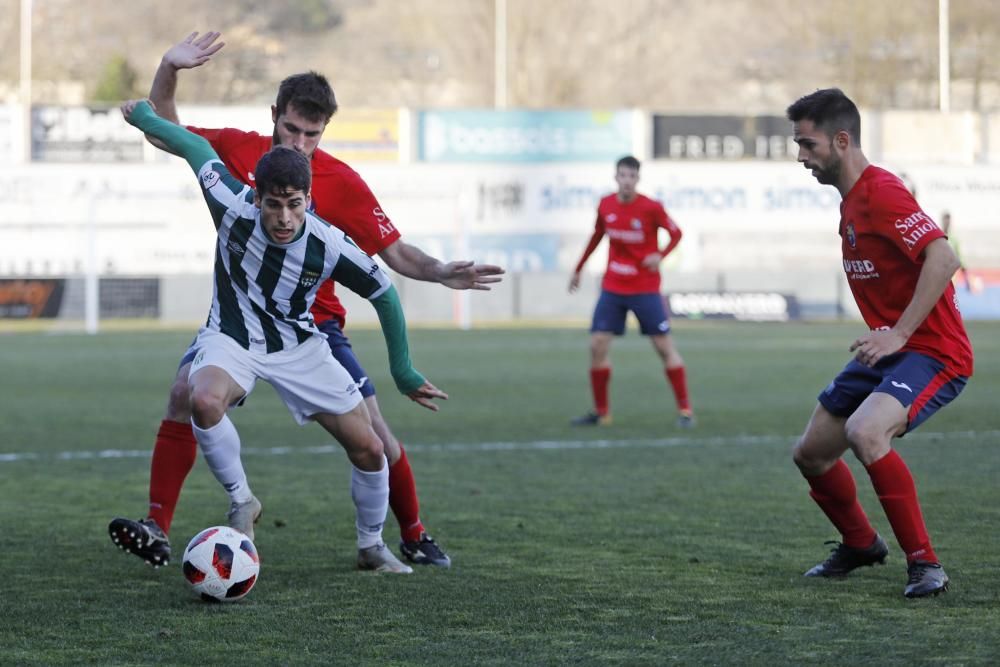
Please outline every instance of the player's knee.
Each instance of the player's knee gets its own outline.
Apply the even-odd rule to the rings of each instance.
[[[885,453],[889,446],[888,440],[880,429],[868,422],[853,417],[847,420],[845,427],[846,436],[851,448],[859,459],[866,465],[876,460]]]
[[[362,443],[358,443],[355,447],[351,457],[352,461],[356,467],[362,470],[370,472],[381,470],[385,463],[385,457],[383,445],[380,439],[372,434],[372,436]]]
[[[822,455],[823,450],[817,443],[810,440],[807,435],[802,435],[792,448],[791,452],[793,461],[802,474],[807,475],[814,475],[821,474],[831,463],[827,456]]]
[[[208,428],[220,422],[226,411],[227,406],[223,397],[209,390],[198,388],[191,388],[189,395],[189,404],[192,417],[197,425],[201,428]]]
[[[810,469],[815,466],[816,462],[810,454],[807,441],[805,436],[801,436],[792,447],[791,453],[793,461],[799,469],[805,471]]]
[[[191,394],[190,387],[184,378],[178,378],[171,387],[167,405],[166,418],[173,421],[182,422],[188,421],[191,417],[191,404],[190,406]]]

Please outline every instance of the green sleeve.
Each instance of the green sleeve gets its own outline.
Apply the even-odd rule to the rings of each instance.
[[[196,174],[209,161],[219,159],[218,155],[206,139],[189,131],[185,128],[159,117],[153,110],[147,101],[142,101],[134,108],[129,121],[144,132],[160,140],[169,147],[171,151],[185,159]]]
[[[390,368],[390,372],[397,387],[401,393],[408,394],[420,387],[425,382],[425,378],[413,368],[409,355],[405,318],[395,287],[391,286],[386,291],[371,301],[378,315],[381,327],[387,344]]]

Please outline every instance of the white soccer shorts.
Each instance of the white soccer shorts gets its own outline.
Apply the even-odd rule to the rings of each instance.
[[[291,349],[268,354],[248,351],[227,335],[203,328],[199,333],[195,345],[199,349],[191,365],[189,380],[197,371],[208,366],[215,366],[225,371],[246,392],[245,399],[252,392],[259,377],[273,386],[299,425],[306,424],[317,413],[344,414],[352,410],[363,400],[359,389],[351,376],[333,356],[329,347],[321,336],[312,336],[305,342]]]

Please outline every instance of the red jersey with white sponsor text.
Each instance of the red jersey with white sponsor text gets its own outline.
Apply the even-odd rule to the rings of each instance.
[[[369,255],[375,255],[399,239],[400,235],[362,178],[349,166],[318,148],[311,158],[312,178],[312,202],[316,215],[345,232]],[[207,139],[233,175],[250,186],[255,185],[253,172],[260,157],[272,148],[272,138],[231,128],[219,129],[207,129],[188,126],[189,130]],[[317,325],[329,319],[335,319],[344,327],[346,311],[334,292],[334,281],[328,280],[320,287],[311,311]]]
[[[676,246],[683,234],[659,202],[640,194],[628,202],[621,202],[616,194],[605,196],[599,203],[594,233],[577,267],[578,272],[605,234],[609,239],[608,266],[602,282],[602,289],[619,294],[658,293],[660,288],[660,275],[658,267],[651,270],[642,266],[642,260],[654,252],[664,257]],[[669,245],[662,252],[658,245],[658,232],[660,228],[666,229],[670,237]]]
[[[894,326],[912,299],[924,260],[920,253],[932,241],[946,236],[936,223],[922,210],[898,177],[883,169],[869,165],[841,203],[840,234],[842,238],[843,264],[852,291],[866,324],[873,330],[884,329]],[[973,369],[973,352],[958,309],[954,287],[950,282],[927,317],[901,349],[921,353],[942,361],[957,375],[971,376]]]

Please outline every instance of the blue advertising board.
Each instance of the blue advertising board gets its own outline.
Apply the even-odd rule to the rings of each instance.
[[[419,159],[428,162],[531,162],[613,161],[632,152],[632,115],[625,111],[610,112],[582,111],[422,111],[418,117]]]

